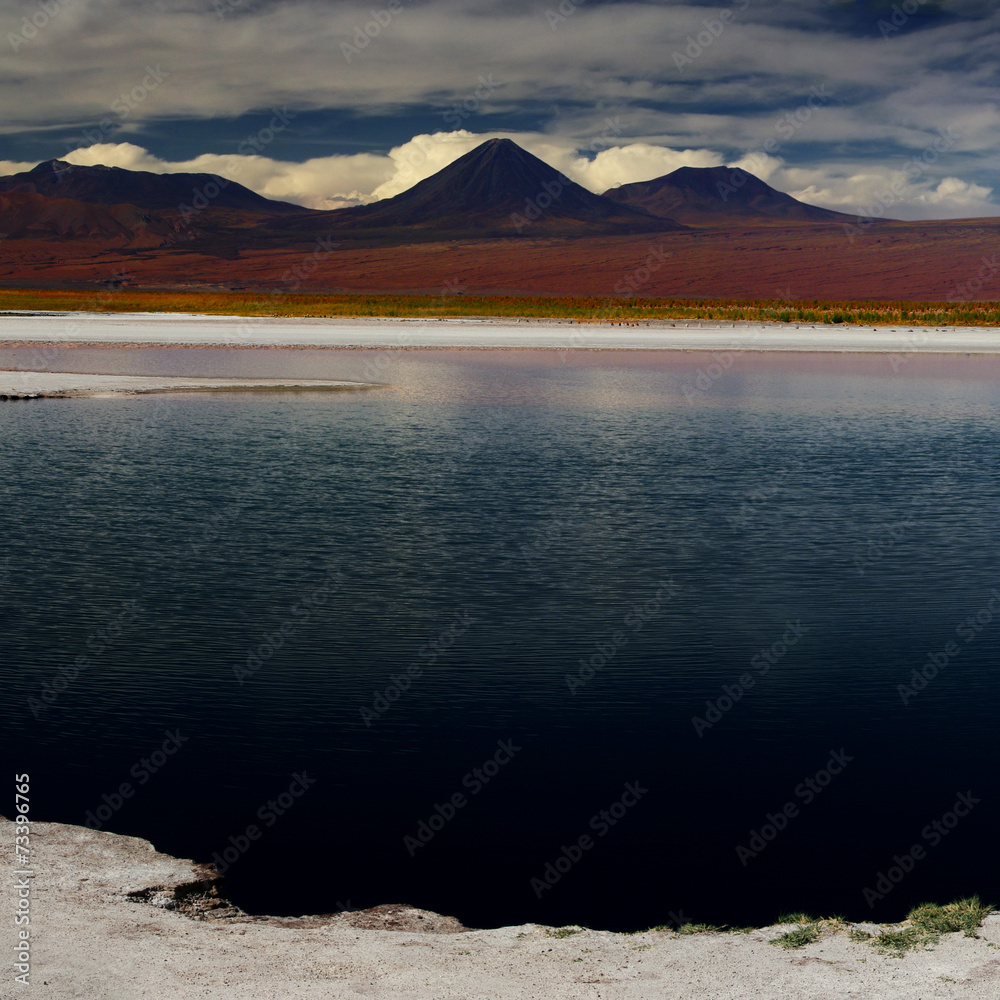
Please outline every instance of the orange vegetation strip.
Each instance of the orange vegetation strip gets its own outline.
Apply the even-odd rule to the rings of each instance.
[[[193,313],[274,317],[353,318],[486,317],[520,319],[568,319],[580,322],[626,322],[688,319],[722,321],[923,326],[1000,326],[1000,302],[797,301],[745,299],[731,300],[580,297],[429,295],[310,294],[224,292],[27,290],[0,290],[0,310]]]

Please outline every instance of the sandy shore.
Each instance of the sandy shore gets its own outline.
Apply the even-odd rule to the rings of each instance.
[[[0,371],[0,401],[62,397],[124,395],[173,392],[236,391],[339,391],[377,388],[374,384],[357,382],[299,379],[198,378],[173,376],[135,376],[80,374],[30,371]]]
[[[954,327],[928,328],[771,324],[716,324],[692,321],[663,324],[646,323],[630,325],[561,321],[464,319],[410,320],[266,319],[175,314],[93,314],[75,313],[0,313],[0,346],[45,343],[84,343],[105,345],[240,346],[403,348],[493,348],[718,350],[931,353],[1000,353],[1000,328]]]
[[[1000,995],[1000,915],[988,916],[975,939],[949,933],[937,945],[894,958],[878,954],[869,944],[850,941],[845,930],[826,930],[817,942],[789,951],[768,942],[786,927],[763,928],[749,933],[684,935],[655,931],[629,935],[589,930],[559,934],[534,924],[488,930],[466,930],[455,921],[400,905],[310,919],[249,917],[227,904],[215,869],[158,853],[147,841],[68,825],[39,823],[32,826],[30,896],[31,986],[19,986],[7,961],[0,995],[97,1000],[204,1000],[336,1000],[363,997],[409,1000],[688,1000],[692,997],[723,1000],[828,1000],[839,997],[879,1000],[916,1000],[929,997],[974,1000]],[[0,819],[0,852],[9,873],[23,866],[15,861],[13,823]],[[3,912],[16,911],[15,877],[4,874]],[[308,877],[308,872],[292,865],[281,877]]]

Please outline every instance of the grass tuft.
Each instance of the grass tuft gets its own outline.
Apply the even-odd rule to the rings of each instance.
[[[959,932],[974,938],[984,918],[995,910],[992,905],[983,903],[977,895],[944,905],[923,904],[911,910],[906,921],[898,925],[884,926],[876,935],[852,925],[843,916],[815,918],[805,913],[782,914],[776,923],[799,925],[771,940],[770,944],[789,949],[797,949],[818,941],[823,933],[846,932],[849,939],[856,943],[869,943],[880,953],[902,958],[908,951],[937,943],[943,934]],[[687,923],[675,929],[676,934],[687,935],[720,932],[748,934],[758,928],[696,923]],[[675,928],[667,925],[652,926],[649,931],[670,932]]]
[[[771,944],[788,949],[800,948],[819,940],[819,929],[813,922],[780,935],[770,941]]]
[[[885,929],[872,940],[873,947],[883,953],[901,957],[908,951],[937,944],[943,934],[962,932],[967,937],[977,938],[976,932],[983,920],[993,909],[992,905],[982,903],[978,895],[943,905],[935,904],[922,904],[912,909],[903,925]]]
[[[966,937],[977,937],[976,932],[983,920],[993,909],[992,905],[982,903],[978,895],[943,905],[933,904],[923,904],[911,910],[908,916],[908,922],[926,935],[938,937],[942,934],[962,932]]]
[[[887,929],[880,932],[872,941],[873,947],[881,953],[901,957],[909,950],[917,948],[923,944],[920,933],[913,926],[895,929]]]
[[[547,930],[547,936],[559,939],[563,939],[572,936],[581,932],[584,928],[577,926],[566,926]]]

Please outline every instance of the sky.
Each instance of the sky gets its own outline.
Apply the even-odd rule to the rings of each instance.
[[[0,175],[51,159],[159,171],[216,172],[270,197],[322,208],[369,202],[401,192],[490,137],[508,136],[592,191],[659,176],[681,166],[738,165],[803,201],[855,214],[915,219],[1000,216],[1000,5],[980,0],[727,0],[720,2],[644,2],[604,0],[367,0],[0,0]]]

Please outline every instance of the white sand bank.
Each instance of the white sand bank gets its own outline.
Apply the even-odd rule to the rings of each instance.
[[[264,319],[176,314],[93,314],[75,313],[0,313],[0,345],[35,343],[151,344],[155,345],[412,348],[550,348],[873,352],[1000,353],[1000,328],[851,327],[838,325],[722,324],[678,321],[674,324],[619,325],[562,321],[526,321],[462,319],[409,320]]]
[[[59,397],[205,391],[336,391],[375,388],[375,384],[341,381],[294,379],[201,378],[170,376],[161,377],[82,374],[28,371],[0,371],[0,400],[12,400],[48,397]]]
[[[37,823],[31,836],[31,986],[17,986],[8,960],[0,996],[43,996],[52,1000],[164,1000],[334,1000],[363,997],[391,1000],[632,1000],[829,1000],[846,996],[858,1000],[916,1000],[926,998],[982,1000],[1000,995],[1000,916],[988,916],[975,940],[951,933],[932,948],[892,959],[833,931],[802,949],[787,951],[769,944],[778,927],[748,933],[681,936],[668,931],[626,935],[588,930],[558,939],[537,924],[470,932],[425,912],[393,907],[312,919],[250,918],[224,905],[213,869],[157,853],[147,841],[65,825]],[[4,858],[3,907],[7,915],[15,911],[14,868],[14,825],[0,820],[0,856]],[[293,864],[276,876],[308,879],[308,870]]]

